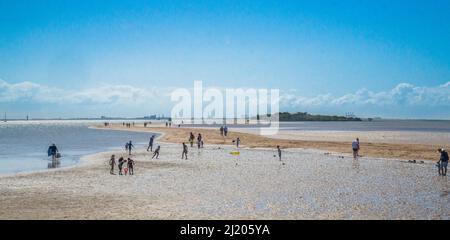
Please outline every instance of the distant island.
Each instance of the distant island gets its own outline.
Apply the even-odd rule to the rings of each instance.
[[[304,112],[291,113],[287,112],[280,112],[279,115],[279,121],[362,121],[362,119],[357,117],[333,116],[327,115],[315,115]]]

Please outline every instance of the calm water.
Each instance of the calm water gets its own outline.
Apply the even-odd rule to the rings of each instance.
[[[288,130],[307,130],[342,131],[412,131],[435,132],[450,132],[450,120],[377,120],[379,121],[343,122],[285,122],[281,123],[281,128]]]
[[[431,132],[445,132],[450,133],[450,120],[375,120],[377,121],[345,122],[338,122],[334,121],[326,122],[316,122],[312,121],[298,122],[280,122],[280,130],[309,131],[408,131]],[[228,125],[233,128],[241,128],[256,127],[256,125],[246,125],[242,124],[240,125]],[[184,126],[215,126],[219,129],[220,125],[187,125]]]
[[[119,131],[113,131],[89,129],[88,126],[92,124],[98,124],[102,122],[52,121],[43,121],[39,122],[16,122],[0,123],[0,173],[11,173],[25,171],[40,170],[48,168],[61,167],[68,166],[76,164],[83,155],[99,152],[123,148],[125,142],[132,140],[136,146],[142,145],[146,145],[151,134],[149,133],[139,133]],[[384,121],[360,122],[285,122],[281,123],[280,128],[285,130],[308,131],[412,131],[435,132],[445,132],[450,133],[450,121],[401,120],[382,120]],[[57,163],[53,163],[47,156],[47,148],[52,143],[56,143],[62,155],[61,161]],[[238,126],[230,126],[231,128],[240,127],[250,127],[245,125]],[[138,120],[135,124],[141,124]]]
[[[99,152],[123,148],[127,141],[132,140],[135,146],[146,145],[151,134],[149,133],[139,133],[120,131],[97,130],[88,128],[89,123],[71,123],[58,122],[54,123],[33,123],[29,124],[11,123],[0,123],[0,173],[12,173],[26,171],[41,170],[49,168],[69,166],[76,164],[83,155]],[[47,155],[48,146],[53,143],[56,144],[62,156],[61,161],[54,163]]]

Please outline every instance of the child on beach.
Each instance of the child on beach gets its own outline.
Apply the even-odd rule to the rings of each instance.
[[[153,157],[152,158],[152,159],[155,158],[155,155],[157,160],[159,157],[160,146],[159,146],[155,149]]]
[[[438,171],[439,175],[446,176],[447,172],[447,169],[449,158],[447,151],[443,149],[438,149],[438,151],[440,154],[440,159],[437,164],[438,166]]]
[[[203,143],[202,136],[199,132],[197,139],[197,141],[198,149],[203,148]]]
[[[182,143],[183,147],[182,157],[181,160],[182,158],[183,160],[184,156],[187,161],[187,156],[188,150],[187,146],[184,142]]]
[[[130,158],[128,158],[127,163],[129,174],[130,175],[134,175],[134,160],[133,160]]]
[[[111,166],[110,170],[110,174],[113,175],[114,175],[114,167],[116,164],[115,159],[115,155],[112,155],[110,160],[109,162],[110,168]]]
[[[120,157],[118,161],[119,175],[123,175],[122,171],[123,167],[123,164],[126,162],[123,157]]]
[[[190,141],[190,146],[193,147],[193,145],[195,137],[193,133],[191,132],[190,131],[189,143]]]
[[[357,139],[352,142],[353,158],[356,159],[357,159],[357,158],[359,155],[359,151],[360,147],[359,138],[355,138]]]
[[[277,149],[279,160],[280,162],[281,160],[281,150],[279,145],[277,145]]]

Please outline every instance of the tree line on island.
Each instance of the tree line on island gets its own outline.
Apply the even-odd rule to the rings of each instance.
[[[362,119],[357,117],[338,116],[336,115],[320,115],[310,114],[306,112],[288,113],[290,112],[280,112],[279,115],[279,121],[362,121]]]

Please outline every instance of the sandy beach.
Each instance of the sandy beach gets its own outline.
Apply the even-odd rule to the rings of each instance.
[[[280,129],[280,131],[275,135],[267,136],[276,139],[300,140],[307,141],[324,141],[345,142],[347,143],[352,141],[357,137],[364,143],[377,143],[400,144],[418,144],[438,147],[436,146],[447,145],[450,141],[450,133],[446,132],[407,131],[321,131],[307,130],[297,131]],[[246,133],[258,134],[259,129],[238,128],[240,129],[232,129],[235,131]]]
[[[165,133],[161,140],[167,142],[180,143],[188,141],[189,132],[193,132],[196,135],[201,132],[207,144],[233,145],[233,140],[240,137],[242,147],[255,148],[275,148],[278,144],[283,148],[317,149],[338,154],[347,154],[351,153],[351,142],[358,136],[361,141],[361,146],[360,155],[367,157],[412,160],[423,160],[436,161],[439,156],[437,152],[437,148],[442,148],[450,149],[450,134],[446,133],[408,132],[383,132],[375,131],[369,132],[347,131],[296,131],[280,130],[277,135],[267,136],[261,136],[258,129],[238,128],[232,128],[226,138],[221,136],[218,129],[207,127],[198,128],[178,127],[165,127],[160,124],[153,124],[145,128],[137,125],[132,128],[128,128],[124,127],[120,124],[116,124],[109,127],[95,126],[95,128],[101,129],[135,131],[144,131]]]
[[[185,138],[179,129],[149,128],[145,131],[166,132],[155,144],[161,145],[161,159],[151,159],[151,154],[142,148],[133,153],[132,158],[136,160],[135,175],[131,176],[109,175],[108,161],[111,154],[127,156],[124,151],[105,152],[83,157],[82,162],[74,167],[38,172],[7,175],[0,176],[0,219],[7,219],[450,219],[449,186],[447,177],[439,177],[433,162],[428,161],[413,164],[401,159],[397,160],[367,157],[355,160],[347,154],[330,153],[326,151],[308,148],[283,149],[283,162],[279,161],[273,148],[250,145],[239,149],[240,155],[231,155],[230,151],[237,151],[235,146],[206,142],[205,149],[189,148],[189,160],[181,160],[181,144],[162,142],[168,140],[177,141]],[[243,143],[247,142],[247,136],[243,136]],[[208,139],[208,133],[205,129],[204,136]],[[133,131],[142,131],[136,127]]]

